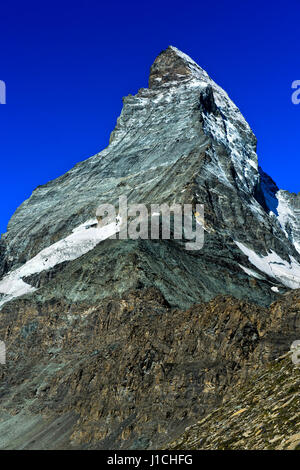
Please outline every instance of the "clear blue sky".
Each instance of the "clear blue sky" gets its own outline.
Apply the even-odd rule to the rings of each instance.
[[[5,80],[7,87],[7,105],[0,105],[0,154],[1,158],[0,197],[1,202],[0,232],[4,232],[8,221],[13,212],[31,193],[35,187],[64,173],[79,161],[85,159],[106,147],[122,105],[122,97],[130,93],[135,94],[139,88],[147,86],[149,67],[159,52],[171,44],[186,52],[204,68],[229,94],[242,111],[258,138],[259,163],[273,178],[281,188],[296,192],[300,192],[300,164],[299,139],[300,107],[291,103],[291,83],[300,78],[299,32],[300,1],[233,0],[195,1],[110,1],[28,1],[2,2],[0,8],[1,25],[0,34],[0,80]]]

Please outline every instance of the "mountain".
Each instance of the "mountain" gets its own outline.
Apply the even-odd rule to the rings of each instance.
[[[171,45],[157,57],[150,70],[149,86],[123,99],[123,108],[106,149],[76,166],[63,176],[40,187],[17,209],[0,241],[0,338],[7,346],[7,364],[1,368],[0,448],[156,448],[164,445],[220,402],[232,386],[246,379],[258,365],[275,359],[276,355],[286,352],[299,333],[299,324],[282,315],[282,323],[273,324],[269,309],[285,295],[292,297],[300,286],[300,228],[298,222],[299,196],[278,189],[273,180],[258,167],[255,136],[238,109],[223,90],[189,57]],[[118,205],[119,197],[126,195],[130,204],[191,204],[195,212],[197,204],[204,204],[204,247],[198,250],[187,250],[181,239],[113,239],[109,236],[118,230],[116,225],[99,227],[96,211],[100,204]],[[286,320],[290,322],[288,331],[281,333]]]

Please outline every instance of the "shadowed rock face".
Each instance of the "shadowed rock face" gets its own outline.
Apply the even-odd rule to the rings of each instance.
[[[246,121],[227,95],[194,61],[172,46],[158,56],[151,68],[148,89],[140,89],[137,95],[124,98],[124,106],[107,148],[100,153],[77,165],[63,176],[36,189],[14,214],[0,243],[0,339],[6,341],[8,362],[1,370],[2,379],[0,392],[3,404],[3,421],[0,425],[0,448],[158,448],[216,405],[234,384],[244,381],[253,370],[287,349],[291,340],[298,339],[298,291],[286,295],[293,303],[291,310],[281,311],[282,300],[269,305],[290,288],[300,286],[299,232],[296,218],[297,204],[295,197],[279,190],[271,178],[258,169],[255,137]],[[181,240],[105,240],[94,244],[82,235],[96,233],[96,209],[102,202],[117,205],[120,195],[127,195],[129,203],[160,204],[205,204],[205,239],[202,251],[188,251]],[[81,247],[73,241],[78,233],[84,240]]]

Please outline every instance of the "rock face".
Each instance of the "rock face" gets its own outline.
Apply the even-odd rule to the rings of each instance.
[[[125,98],[123,109],[106,149],[76,166],[63,176],[36,189],[14,214],[0,243],[0,337],[7,345],[7,365],[1,368],[2,379],[0,392],[3,405],[0,427],[0,448],[156,448],[165,444],[221,401],[231,386],[246,380],[253,370],[284,352],[299,335],[298,291],[286,294],[293,304],[291,312],[280,311],[281,301],[271,304],[289,289],[300,287],[300,231],[297,220],[298,196],[279,190],[271,178],[257,167],[256,139],[244,118],[225,92],[193,60],[171,45],[157,57],[150,70],[149,87]],[[202,250],[188,251],[180,240],[110,240],[110,228],[97,229],[96,209],[102,202],[117,205],[121,195],[126,195],[129,203],[158,204],[204,204],[205,241]]]

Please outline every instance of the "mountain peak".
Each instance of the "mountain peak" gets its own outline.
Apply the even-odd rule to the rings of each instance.
[[[153,64],[150,71],[149,82],[149,88],[155,88],[165,83],[184,80],[194,75],[200,78],[201,75],[206,75],[206,72],[200,67],[187,55],[175,47],[170,45],[168,48],[164,50],[158,55]]]

